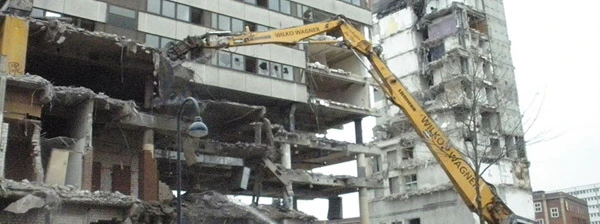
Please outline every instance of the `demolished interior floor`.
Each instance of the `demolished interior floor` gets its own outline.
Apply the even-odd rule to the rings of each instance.
[[[316,218],[297,211],[282,209],[276,206],[241,206],[228,200],[226,194],[280,197],[285,186],[293,186],[293,196],[298,199],[328,198],[352,192],[359,188],[381,188],[381,182],[363,177],[322,175],[306,171],[312,168],[354,160],[357,154],[378,155],[378,150],[374,145],[354,144],[317,137],[313,132],[323,131],[313,125],[319,115],[310,111],[315,105],[301,104],[294,121],[287,116],[276,115],[277,104],[290,102],[270,102],[265,105],[256,104],[260,96],[234,103],[228,99],[243,99],[243,93],[189,82],[185,76],[177,72],[181,65],[167,60],[158,50],[115,35],[82,30],[56,20],[30,20],[25,75],[18,76],[7,75],[7,95],[2,132],[3,143],[0,147],[6,154],[1,160],[5,177],[0,184],[2,190],[0,219],[34,223],[72,216],[76,220],[84,216],[88,223],[172,223],[175,211],[171,190],[176,187],[176,113],[184,98],[192,96],[200,100],[203,118],[210,130],[209,136],[201,140],[183,137],[184,181],[185,197],[184,215],[194,223],[246,223],[248,219],[258,223],[286,220],[307,223],[314,222]],[[340,119],[322,120],[324,127],[344,124],[364,115],[336,113],[346,116]],[[292,147],[292,162],[294,169],[286,169],[281,164],[281,147]],[[184,127],[191,122],[192,114],[188,107],[184,112]],[[71,168],[73,164],[83,166],[79,174]],[[335,115],[335,107],[323,108]],[[259,219],[254,211],[267,215]],[[73,181],[79,175],[81,180]]]

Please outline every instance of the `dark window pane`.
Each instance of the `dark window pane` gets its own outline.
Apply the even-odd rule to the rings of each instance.
[[[167,1],[163,1],[162,8],[162,15],[173,18],[175,17],[175,3],[173,2]]]
[[[281,12],[287,14],[291,14],[291,8],[290,1],[288,0],[281,0],[280,5],[281,9],[280,10]]]
[[[257,0],[257,5],[261,7],[266,8],[268,7],[268,1],[270,0]],[[277,0],[273,0],[271,1],[275,1]]]
[[[118,15],[131,18],[136,18],[136,12],[133,10],[128,9],[116,6],[110,5],[109,8],[109,13]]]
[[[222,15],[218,15],[218,29],[227,31],[231,30],[231,21],[230,17]]]
[[[110,5],[109,8],[107,18],[107,24],[127,29],[133,30],[137,30],[137,24],[136,13],[135,11],[119,7]]]
[[[257,73],[257,68],[258,68],[257,64],[257,60],[256,58],[248,57],[246,55],[245,60],[245,71],[252,73]]]
[[[96,22],[92,20],[83,19],[79,17],[76,26],[77,26],[86,30],[91,31],[95,31],[95,28]]]
[[[248,27],[251,32],[253,32],[257,31],[257,25],[254,23],[246,21],[244,25],[244,30],[246,26]]]
[[[195,8],[191,8],[191,22],[195,24],[207,27],[212,27],[212,17],[213,13],[211,12]]]
[[[160,14],[161,2],[161,0],[148,0],[147,11],[153,13]]]
[[[185,21],[190,21],[190,7],[185,5],[177,4],[177,19]]]

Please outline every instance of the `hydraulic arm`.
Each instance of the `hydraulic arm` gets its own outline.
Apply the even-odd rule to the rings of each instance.
[[[510,209],[498,196],[492,186],[479,177],[476,184],[477,174],[459,150],[450,144],[449,139],[391,71],[379,56],[381,50],[375,47],[365,38],[363,34],[346,21],[343,16],[338,16],[338,18],[328,21],[263,32],[243,32],[235,34],[228,32],[214,32],[199,36],[191,36],[178,43],[174,44],[167,52],[168,56],[173,60],[184,58],[191,51],[196,52],[208,49],[216,49],[263,44],[272,44],[295,45],[301,42],[320,43],[341,43],[358,54],[365,56],[372,66],[369,71],[372,76],[378,83],[387,97],[402,110],[420,136],[426,143],[436,159],[448,176],[461,197],[472,212],[477,212],[477,185],[480,190],[483,217],[489,223],[529,223],[529,220],[516,216]],[[308,38],[331,31],[341,32],[342,40],[337,41],[312,41]]]

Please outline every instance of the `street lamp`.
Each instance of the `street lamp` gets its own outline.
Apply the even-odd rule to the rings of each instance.
[[[182,224],[182,201],[181,197],[182,181],[182,171],[181,156],[182,152],[181,119],[183,110],[187,102],[192,102],[195,108],[196,114],[200,114],[201,111],[198,103],[196,99],[192,97],[187,97],[180,106],[179,111],[177,117],[177,162],[176,166],[177,170],[177,223]],[[188,133],[191,137],[200,138],[206,136],[208,133],[208,129],[206,125],[202,122],[202,118],[200,116],[196,116],[193,123],[188,127]]]

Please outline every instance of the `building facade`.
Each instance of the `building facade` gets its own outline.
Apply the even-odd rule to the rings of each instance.
[[[178,180],[176,164],[186,161],[183,172],[183,191],[214,190],[224,194],[251,195],[256,197],[265,196],[284,199],[281,205],[289,209],[296,199],[331,198],[330,219],[341,219],[340,194],[381,187],[381,183],[367,178],[366,159],[380,154],[378,147],[362,144],[360,136],[354,144],[317,137],[328,129],[352,122],[359,127],[362,118],[376,114],[371,105],[371,82],[365,69],[351,50],[331,45],[317,45],[284,46],[271,44],[220,50],[209,58],[191,58],[175,62],[167,60],[162,53],[171,43],[192,35],[202,35],[211,31],[265,31],[327,20],[341,13],[356,27],[368,36],[372,21],[371,12],[365,0],[323,0],[315,1],[266,0],[174,1],[162,0],[106,1],[84,0],[34,0],[31,15],[26,60],[22,73],[11,76],[17,87],[25,86],[27,91],[7,90],[9,110],[3,115],[0,146],[9,159],[0,158],[1,175],[14,180],[29,179],[36,184],[65,185],[91,192],[117,192],[137,200],[158,201],[176,188]],[[185,110],[179,108],[187,97],[193,97],[201,103],[202,116],[210,131],[207,137],[199,140],[183,136],[183,155],[178,154],[178,113],[184,113],[184,124],[190,123]],[[319,175],[308,171],[313,168],[340,163],[358,159],[359,177]],[[340,34],[333,32],[317,38],[335,39]],[[24,146],[31,146],[29,151],[18,150]],[[26,84],[28,80],[37,85]]]
[[[600,224],[600,184],[596,184],[592,184],[573,187],[562,189],[557,190],[551,192],[564,192],[587,202],[589,214],[590,224]]]
[[[453,145],[460,149],[469,160],[473,167],[480,167],[484,179],[495,186],[498,194],[516,214],[533,219],[531,191],[524,137],[519,107],[503,5],[502,0],[482,1],[475,0],[439,1],[399,1],[381,0],[375,2],[373,9],[374,17],[374,40],[382,45],[384,58],[392,71],[418,100],[450,138]],[[385,151],[384,155],[373,163],[374,175],[385,182],[385,188],[372,190],[371,200],[371,223],[479,223],[453,189],[452,184],[426,146],[414,131],[409,122],[397,107],[376,96],[376,106],[386,112],[378,121],[374,131],[378,146]]]
[[[543,191],[537,191],[533,193],[535,219],[538,224],[590,224],[590,217],[588,211],[588,205],[586,201],[564,192],[559,192],[547,193]]]

